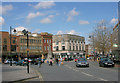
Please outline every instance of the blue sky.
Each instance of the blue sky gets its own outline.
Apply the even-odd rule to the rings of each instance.
[[[117,21],[118,15],[117,17],[118,3],[116,2],[48,2],[50,3],[44,2],[45,3],[39,2],[40,3],[36,2],[3,2],[2,5],[2,14],[0,18],[0,20],[4,20],[0,24],[2,24],[2,31],[9,31],[9,27],[11,26],[14,28],[26,28],[31,32],[39,32],[37,33],[44,32],[48,32],[54,34],[60,34],[64,33],[75,34],[80,35],[86,37],[86,41],[93,28],[94,27],[95,27],[97,23],[104,19],[105,20],[111,25],[114,25]],[[1,15],[1,11],[0,13]]]

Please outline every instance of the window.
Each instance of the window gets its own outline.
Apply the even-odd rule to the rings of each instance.
[[[41,40],[39,40],[40,42],[41,44]]]
[[[40,49],[41,51],[41,47],[40,45]]]
[[[62,41],[62,44],[65,44],[64,38]]]
[[[48,39],[47,42],[48,43],[49,43]]]
[[[78,46],[76,46],[76,50],[78,50]]]
[[[15,40],[13,40],[13,44],[15,44]]]
[[[46,43],[46,40],[44,38],[44,43]]]
[[[74,51],[74,47],[73,45],[73,49]]]
[[[56,47],[56,51],[58,51],[59,50],[57,45]]]
[[[81,50],[81,44],[79,47],[79,50]]]
[[[65,50],[65,46],[62,46],[62,50]]]
[[[11,51],[16,51],[16,45],[11,45]]]
[[[7,51],[7,45],[3,45],[3,51]]]
[[[44,50],[46,50],[46,46],[44,46]]]
[[[33,40],[32,38],[32,42],[33,44]]]
[[[37,40],[34,40],[34,44],[35,42]]]
[[[58,45],[58,43],[60,42],[56,41],[56,45]]]
[[[70,49],[71,51],[71,46],[69,47]]]
[[[51,43],[51,40],[48,41]]]
[[[21,45],[20,49],[22,50],[23,49]]]
[[[1,48],[2,46],[0,44],[0,51],[2,51]]]
[[[47,50],[49,50],[49,46],[47,46]]]
[[[7,40],[8,39],[4,38],[4,44],[7,44]]]

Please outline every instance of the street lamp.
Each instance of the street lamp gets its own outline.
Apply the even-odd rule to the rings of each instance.
[[[93,38],[93,49],[94,59],[95,57],[95,51],[94,40],[94,35],[90,35],[89,38]]]
[[[11,38],[13,38],[11,37],[12,31],[13,30],[14,33],[16,32],[16,29],[15,29],[10,26],[10,56],[11,56],[11,59],[10,59],[10,66],[12,66],[12,56],[11,56]],[[14,30],[13,29],[14,29]]]
[[[29,40],[28,35],[28,31],[26,31],[25,29],[21,32],[25,33],[23,34],[27,36],[27,73],[29,73],[29,60],[28,62],[29,58]]]

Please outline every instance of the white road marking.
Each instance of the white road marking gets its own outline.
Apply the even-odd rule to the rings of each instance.
[[[102,78],[96,77],[90,74],[83,72],[81,72],[82,74],[92,77],[99,79],[103,81],[109,81]],[[67,65],[64,65],[67,67],[75,71],[79,71]],[[78,68],[77,67],[77,69],[78,69]]]
[[[84,74],[88,76],[94,77],[93,76],[93,75],[83,72],[82,73]]]
[[[109,81],[104,79],[102,79],[104,78],[98,78],[103,81]]]

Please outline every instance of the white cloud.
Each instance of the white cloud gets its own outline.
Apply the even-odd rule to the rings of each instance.
[[[2,26],[5,22],[4,18],[0,16],[0,26]]]
[[[8,11],[12,10],[13,8],[13,6],[11,5],[6,5],[4,6],[0,5],[0,14],[4,14]]]
[[[119,20],[118,19],[113,18],[110,23],[115,23]]]
[[[17,27],[15,28],[17,32],[18,31],[23,31],[24,29],[27,30],[28,30],[28,29],[22,26]]]
[[[75,30],[66,31],[66,32],[60,30],[56,33],[59,34],[71,34],[76,35],[80,35],[80,33],[75,31]]]
[[[63,34],[63,31],[59,30],[57,33],[57,35],[62,34]]]
[[[40,19],[40,23],[45,24],[52,23],[52,20],[51,19],[47,17],[48,18],[45,18],[41,20]]]
[[[70,21],[72,21],[73,17],[79,15],[79,14],[76,10],[75,12],[76,8],[74,8],[68,13],[68,18],[67,19],[68,23]]]
[[[81,20],[80,19],[79,24],[90,24],[88,21]]]
[[[39,12],[35,12],[37,13],[29,13],[27,17],[27,21],[29,21],[34,18],[38,16],[42,16],[46,15],[46,14]]]
[[[67,32],[67,34],[71,34],[78,35],[79,33],[74,30],[71,30]]]
[[[35,9],[39,9],[40,8],[44,9],[51,8],[51,7],[57,5],[52,1],[48,1],[50,2],[41,2],[34,6]]]
[[[54,17],[54,15],[50,15],[47,17],[52,18]]]

